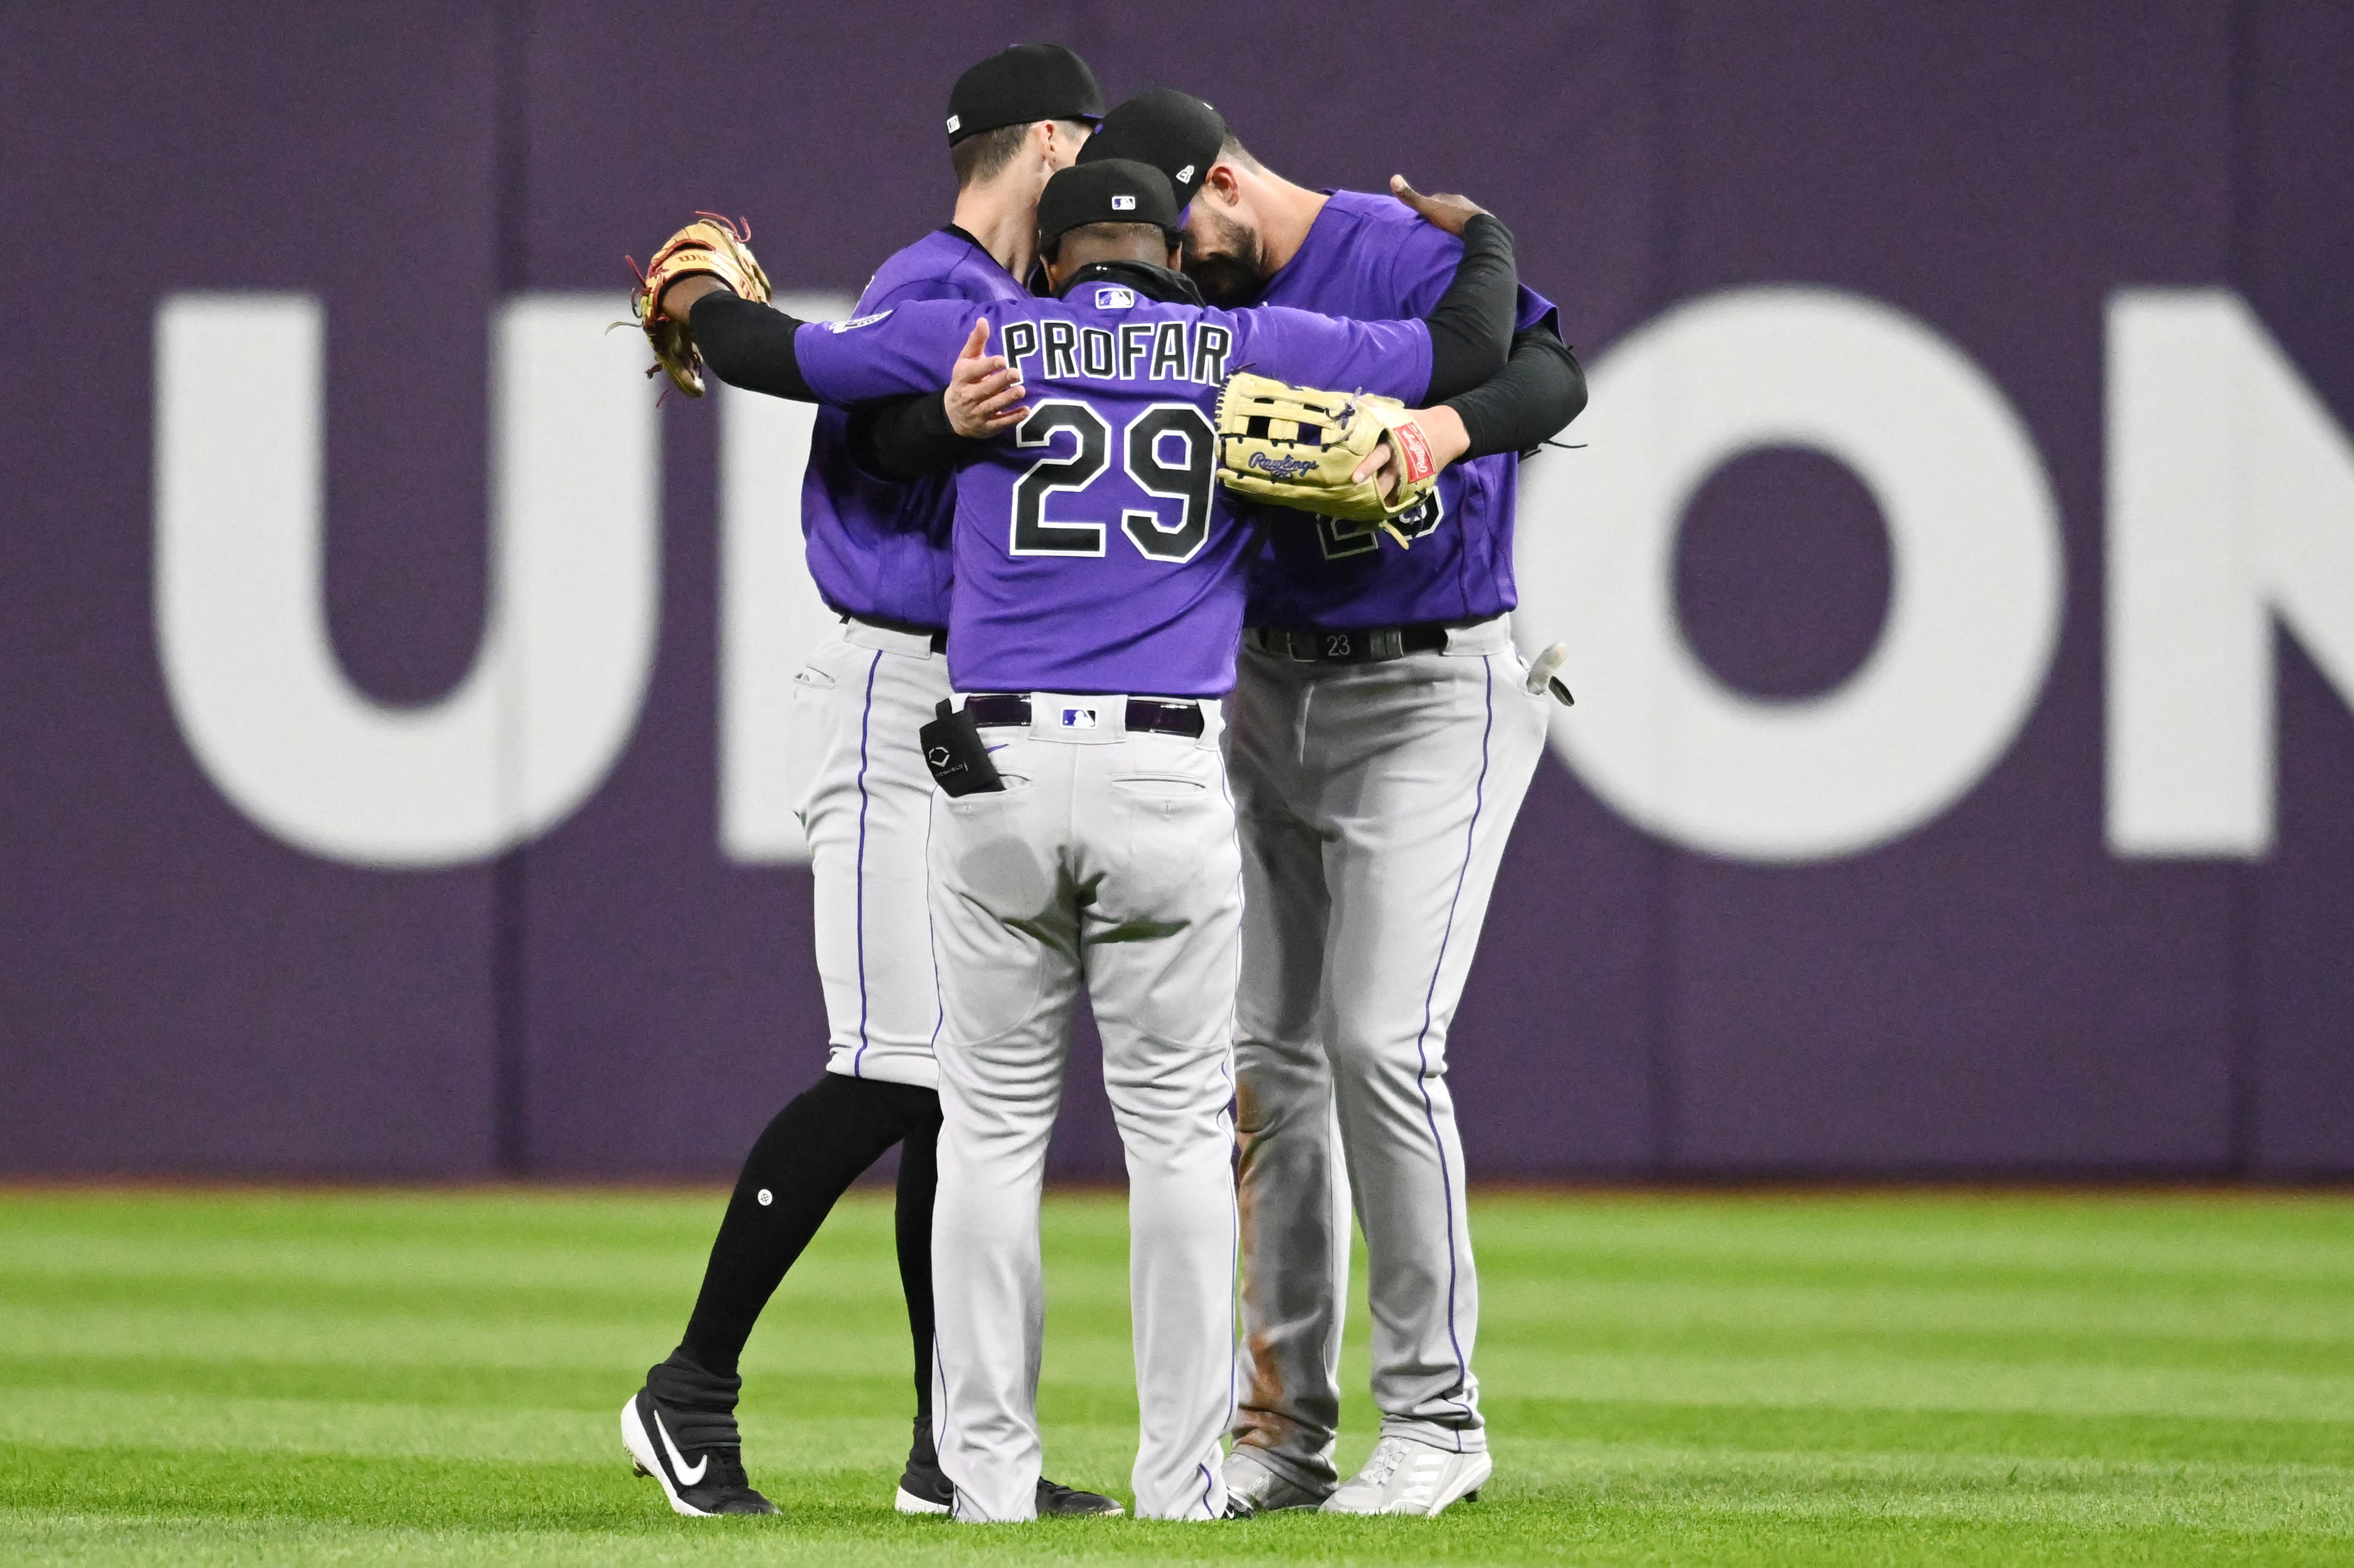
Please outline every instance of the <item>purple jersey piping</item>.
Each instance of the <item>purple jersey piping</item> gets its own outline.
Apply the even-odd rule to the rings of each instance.
[[[1481,766],[1475,787],[1474,809],[1467,830],[1466,845],[1426,1001],[1425,1019],[1416,1041],[1419,1066],[1418,1086],[1438,1161],[1447,1212],[1448,1267],[1447,1321],[1449,1337],[1458,1365],[1458,1388],[1469,1379],[1468,1360],[1463,1352],[1456,1319],[1458,1269],[1453,1223],[1455,1198],[1443,1140],[1436,1125],[1435,1105],[1427,1086],[1428,1070],[1427,1040],[1432,1025],[1436,991],[1446,959],[1460,895],[1474,851],[1476,832],[1484,805],[1484,783],[1490,764],[1493,721],[1493,654],[1482,659],[1486,711],[1481,747]],[[1456,1452],[1463,1452],[1460,1432],[1455,1434]],[[1452,1400],[1469,1414],[1467,1403],[1458,1395]]]
[[[860,738],[861,761],[857,779],[860,800],[858,838],[855,874],[854,927],[860,993],[859,1045],[852,1061],[852,1076],[864,1076],[860,1070],[868,1044],[869,1001],[864,946],[864,867],[868,811],[871,798],[866,782],[869,760],[869,741],[874,690],[882,653],[878,649],[874,654],[865,688]]]

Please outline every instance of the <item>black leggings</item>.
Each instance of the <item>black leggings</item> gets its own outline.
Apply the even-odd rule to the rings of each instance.
[[[843,1192],[894,1144],[902,1145],[896,1192],[896,1248],[915,1354],[914,1376],[919,1417],[929,1417],[934,1322],[930,1264],[930,1228],[937,1178],[936,1146],[941,1116],[934,1090],[828,1074],[780,1110],[755,1143],[730,1197],[682,1346],[708,1372],[731,1376],[759,1312]]]

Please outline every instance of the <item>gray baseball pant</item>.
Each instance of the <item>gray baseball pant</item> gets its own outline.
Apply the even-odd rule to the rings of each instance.
[[[1246,911],[1237,1040],[1246,1365],[1235,1436],[1298,1483],[1329,1487],[1340,1400],[1336,1372],[1347,1266],[1348,1194],[1367,1241],[1374,1393],[1384,1432],[1463,1452],[1486,1446],[1473,1360],[1479,1309],[1459,1142],[1446,1074],[1447,1039],[1505,842],[1544,741],[1546,699],[1528,694],[1504,618],[1451,632],[1446,649],[1366,665],[1318,665],[1246,647],[1229,714],[1229,758],[1245,853]]]
[[[1238,856],[1213,704],[1202,739],[1124,731],[1124,698],[1034,695],[1032,727],[983,729],[1008,789],[934,801],[929,854],[933,932],[941,994],[939,1185],[932,1231],[938,1323],[936,1434],[960,1521],[1031,1520],[1043,1456],[1034,1407],[1044,1316],[1038,1213],[1044,1160],[1058,1106],[1076,987],[1085,980],[1101,1037],[1105,1081],[1125,1150],[1129,1185],[1131,1299],[1141,1436],[1132,1476],[1139,1517],[1209,1520],[1225,1511],[1220,1443],[1232,1414],[1235,1232],[1231,1046],[1240,895]]]

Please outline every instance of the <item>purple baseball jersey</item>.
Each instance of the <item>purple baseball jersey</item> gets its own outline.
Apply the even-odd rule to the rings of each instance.
[[[963,691],[1122,693],[1214,698],[1231,689],[1256,528],[1226,505],[1215,477],[1214,398],[1228,369],[1245,365],[1296,383],[1358,387],[1416,401],[1426,389],[1431,362],[1428,332],[1421,321],[1343,321],[1281,308],[1229,312],[1158,301],[1119,282],[1085,280],[1063,300],[907,305],[840,324],[803,324],[794,345],[804,379],[826,402],[845,403],[940,388],[976,316],[991,321],[993,347],[1021,368],[1030,413],[1016,429],[989,443],[957,476],[949,657],[951,681]]]
[[[901,484],[878,480],[860,468],[848,452],[846,413],[823,406],[817,414],[801,502],[809,569],[825,602],[839,612],[885,621],[937,628],[947,625],[951,572],[950,535],[955,499],[953,480],[946,474]],[[919,301],[961,301],[981,303],[1028,300],[1032,296],[987,251],[961,230],[938,229],[890,257],[868,282],[855,313],[862,317]]]
[[[1269,547],[1252,567],[1246,622],[1253,626],[1335,630],[1486,618],[1516,607],[1512,554],[1518,456],[1502,453],[1453,465],[1442,473],[1434,495],[1395,524],[1414,543],[1405,551],[1377,529],[1354,532],[1322,519],[1302,527],[1298,514],[1253,505],[1267,517]],[[1425,221],[1394,196],[1331,191],[1300,249],[1273,277],[1256,302],[1367,320],[1423,316],[1433,309],[1453,278],[1462,242]],[[1515,326],[1532,328],[1554,313],[1552,303],[1523,286],[1520,288]]]

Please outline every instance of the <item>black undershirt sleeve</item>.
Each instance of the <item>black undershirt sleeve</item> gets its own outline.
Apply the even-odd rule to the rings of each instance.
[[[695,343],[711,372],[725,383],[740,388],[799,401],[821,401],[801,375],[795,349],[795,333],[802,322],[772,307],[746,301],[723,289],[700,297],[690,311],[689,323]]]
[[[1573,351],[1563,343],[1549,322],[1514,334],[1509,362],[1503,370],[1478,387],[1446,400],[1462,419],[1470,442],[1460,461],[1500,452],[1529,453],[1569,424],[1587,405],[1585,379]]]
[[[699,298],[689,314],[694,338],[711,374],[730,386],[793,400],[820,401],[799,370],[794,334],[801,323],[789,314],[720,290]],[[957,435],[949,421],[940,392],[910,395],[867,405],[851,411],[848,435],[852,459],[877,478],[898,482],[954,470],[975,443]]]
[[[1512,345],[1518,284],[1512,235],[1500,220],[1483,213],[1470,220],[1463,236],[1464,249],[1451,283],[1426,319],[1432,344],[1432,372],[1423,404],[1444,400],[1471,390],[1504,369]]]
[[[1432,340],[1432,373],[1425,402],[1455,397],[1477,387],[1505,369],[1513,344],[1512,322],[1518,287],[1511,235],[1500,221],[1484,213],[1467,225],[1463,255],[1449,287],[1426,320]],[[690,312],[690,326],[707,366],[722,382],[745,389],[802,401],[819,401],[800,372],[794,344],[798,319],[723,291],[702,296]],[[951,469],[969,444],[950,429],[938,394],[920,394],[878,405],[854,418],[853,456],[879,477],[902,479]]]
[[[949,422],[941,392],[909,395],[860,407],[850,414],[847,442],[854,462],[878,479],[903,483],[923,477],[953,471],[986,443],[958,435]]]

